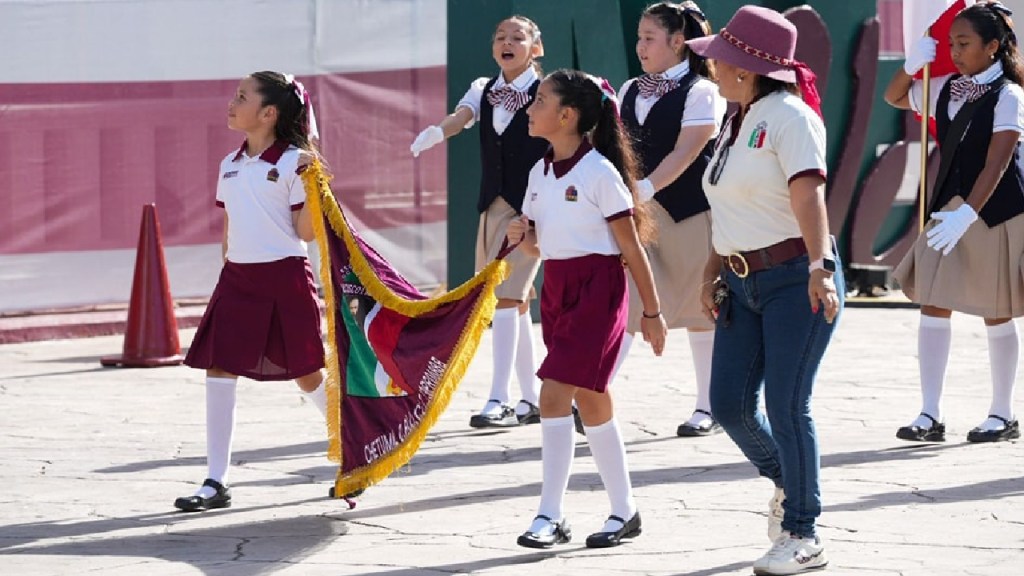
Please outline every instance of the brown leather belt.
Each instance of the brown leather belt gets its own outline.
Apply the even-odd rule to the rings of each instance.
[[[780,264],[807,253],[807,248],[802,238],[790,238],[773,245],[760,249],[744,252],[733,253],[722,257],[723,265],[727,267],[740,278],[744,278],[752,273],[764,270]]]

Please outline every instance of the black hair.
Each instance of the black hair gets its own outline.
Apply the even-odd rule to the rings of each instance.
[[[250,75],[257,83],[257,90],[261,96],[261,102],[263,106],[274,106],[279,113],[274,128],[275,139],[282,140],[303,150],[317,152],[316,144],[311,141],[309,131],[308,113],[305,105],[297,94],[295,84],[288,81],[284,74],[272,71],[260,71]]]
[[[981,38],[984,45],[994,40],[998,41],[999,46],[994,55],[1002,64],[1004,75],[1010,80],[1019,85],[1024,84],[1024,64],[1018,50],[1017,39],[1013,29],[1013,23],[1007,8],[998,2],[987,2],[975,4],[961,11],[955,18],[966,20]]]
[[[519,21],[525,24],[530,34],[531,43],[543,46],[541,36],[541,32],[539,26],[531,19],[522,15],[514,14],[504,19],[497,25],[509,20]],[[543,70],[540,63],[536,58],[532,58],[531,64],[538,76],[543,76]]]
[[[641,242],[647,244],[654,239],[654,227],[638,199],[636,184],[640,174],[639,164],[628,134],[619,117],[616,103],[613,98],[607,97],[591,76],[578,70],[560,69],[547,76],[545,80],[550,82],[554,93],[558,95],[560,106],[574,108],[578,114],[577,132],[584,137],[588,136],[594,148],[611,162],[632,194],[634,205],[633,219]]]
[[[797,84],[780,80],[764,75],[757,74],[754,88],[756,98],[760,98],[772,93],[779,91],[788,92],[795,95],[800,96],[801,92]]]
[[[692,0],[679,3],[664,1],[649,5],[643,10],[642,16],[653,20],[671,36],[676,33],[681,33],[687,40],[706,36],[712,33],[711,24],[697,5]],[[713,63],[684,45],[684,54],[689,62],[690,70],[711,80],[716,80],[717,77]]]

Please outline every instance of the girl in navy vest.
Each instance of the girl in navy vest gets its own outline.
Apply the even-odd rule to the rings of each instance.
[[[228,127],[246,134],[245,142],[221,161],[215,203],[224,210],[223,269],[184,363],[206,371],[207,479],[193,495],[176,499],[174,506],[188,512],[231,506],[231,496],[226,484],[233,435],[237,376],[258,380],[293,380],[322,414],[327,410],[323,379],[324,353],[321,338],[320,310],[304,243],[313,239],[312,216],[305,202],[305,192],[300,174],[315,153],[316,131],[309,96],[301,84],[289,76],[267,71],[255,73],[243,79],[228,107]]]
[[[562,508],[575,449],[572,407],[575,400],[598,472],[610,499],[611,513],[601,530],[587,537],[587,547],[612,547],[641,533],[640,516],[633,496],[622,438],[607,388],[624,333],[628,295],[623,260],[635,280],[642,303],[642,334],[660,356],[667,331],[642,241],[650,236],[649,225],[635,207],[636,162],[623,126],[619,120],[615,92],[607,82],[574,70],[559,70],[547,77],[537,91],[536,99],[529,109],[530,133],[550,141],[551,149],[529,174],[529,186],[522,207],[523,217],[508,225],[508,241],[523,243],[516,251],[526,251],[545,260],[541,306],[543,338],[549,352],[537,373],[543,380],[540,398],[543,478],[539,510],[528,530],[518,538],[518,545],[541,549],[569,541],[572,534]]]
[[[500,22],[493,37],[492,54],[500,69],[497,77],[476,79],[452,113],[436,125],[423,130],[409,148],[415,156],[480,121],[482,178],[477,208],[480,214],[476,251],[476,269],[480,269],[496,257],[505,238],[508,224],[518,216],[526,187],[529,170],[544,154],[548,143],[528,134],[526,108],[532,100],[540,82],[536,60],[543,55],[540,31],[536,24],[527,18],[517,15]],[[472,427],[506,427],[539,422],[538,397],[540,384],[534,373],[533,343],[528,301],[532,296],[532,287],[540,260],[522,251],[515,251],[506,258],[511,268],[510,276],[496,288],[497,308],[492,322],[493,350],[493,376],[489,399],[481,411],[469,420]],[[514,408],[510,404],[510,390],[513,368],[520,383],[521,399]]]
[[[951,340],[950,316],[953,310],[984,318],[987,329],[993,393],[988,417],[966,435],[970,442],[992,442],[1020,437],[1012,403],[1019,353],[1018,337],[1013,318],[1024,315],[1024,269],[1021,264],[1024,247],[1024,182],[1021,175],[1020,139],[1024,133],[1024,92],[1020,86],[1024,75],[1009,10],[999,3],[975,4],[959,13],[949,30],[952,59],[960,73],[932,80],[930,110],[935,115],[939,142],[943,141],[961,109],[970,120],[959,144],[944,144],[940,150],[946,163],[953,154],[947,176],[935,186],[929,208],[931,218],[914,246],[894,272],[906,295],[921,306],[918,346],[922,397],[921,415],[897,431],[897,438],[914,441],[944,441],[945,427],[941,399]],[[886,100],[897,108],[921,110],[923,83],[912,79],[912,74],[934,59],[937,43],[928,37],[918,41],[886,90]]]
[[[686,47],[685,40],[711,34],[710,24],[694,2],[661,2],[645,8],[638,27],[637,55],[646,74],[625,82],[619,93],[622,104],[622,119],[634,138],[645,178],[638,182],[639,201],[647,202],[658,231],[658,241],[647,249],[653,274],[662,296],[662,310],[669,328],[687,328],[696,375],[697,396],[693,415],[676,429],[679,436],[705,436],[722,431],[711,415],[709,393],[714,324],[704,316],[700,300],[700,285],[707,256],[711,253],[711,222],[708,202],[702,188],[701,177],[706,167],[726,109],[726,101],[718,94],[713,65]],[[627,333],[617,361],[616,372],[627,355],[633,336],[640,328],[641,308],[635,285],[630,282],[631,296]]]

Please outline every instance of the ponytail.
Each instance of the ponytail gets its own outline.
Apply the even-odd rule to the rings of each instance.
[[[581,71],[562,69],[552,73],[545,80],[551,82],[553,90],[559,97],[561,105],[576,109],[579,117],[577,127],[578,133],[589,138],[594,148],[612,163],[632,195],[634,207],[633,218],[639,239],[645,245],[654,241],[655,229],[644,205],[640,202],[636,188],[636,183],[640,176],[639,164],[628,134],[619,117],[618,104],[614,92],[605,80],[595,78]]]

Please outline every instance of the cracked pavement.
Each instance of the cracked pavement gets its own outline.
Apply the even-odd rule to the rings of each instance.
[[[205,474],[203,375],[188,368],[102,369],[97,359],[121,350],[121,336],[0,345],[0,575],[102,575],[463,575],[750,575],[752,562],[767,549],[766,514],[772,487],[755,472],[725,435],[696,439],[676,438],[675,429],[692,411],[694,379],[685,332],[671,332],[665,356],[656,359],[645,344],[636,343],[613,390],[644,522],[642,536],[618,548],[588,551],[582,542],[608,515],[608,503],[584,438],[577,437],[576,461],[564,507],[575,531],[573,542],[544,552],[519,548],[514,542],[535,514],[541,480],[539,426],[497,431],[469,429],[468,418],[486,401],[490,372],[490,333],[451,403],[408,467],[361,495],[354,510],[326,497],[337,469],[324,457],[325,433],[319,416],[291,383],[240,382],[232,474],[233,508],[197,514],[176,513],[170,504],[178,496],[190,494]],[[822,449],[823,537],[832,563],[824,574],[897,576],[1015,574],[1024,568],[1024,455],[1019,442],[971,446],[965,433],[985,418],[990,398],[987,340],[981,320],[956,315],[945,405],[949,442],[917,445],[895,439],[896,428],[910,421],[919,409],[916,351],[917,312],[912,310],[853,308],[846,311],[818,378],[814,407]],[[193,330],[181,330],[181,342],[190,343]]]

